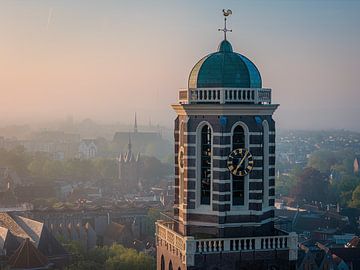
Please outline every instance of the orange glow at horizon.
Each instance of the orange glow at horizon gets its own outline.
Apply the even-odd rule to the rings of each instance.
[[[143,121],[147,122],[149,116],[160,124],[171,126],[174,115],[169,105],[177,101],[177,90],[186,86],[189,73],[193,65],[205,55],[215,50],[222,37],[216,30],[222,26],[221,12],[223,3],[208,1],[174,3],[142,1],[111,1],[104,3],[83,1],[67,2],[4,1],[0,5],[0,87],[1,91],[0,108],[1,125],[12,123],[34,121],[44,121],[73,115],[77,119],[90,118],[106,122],[115,121],[131,123],[135,110]],[[360,68],[360,20],[357,15],[360,10],[360,3],[353,2],[311,3],[295,3],[276,1],[270,6],[260,1],[244,1],[241,5],[236,1],[229,1],[229,7],[235,12],[229,20],[229,26],[234,32],[227,35],[235,50],[249,57],[259,67],[264,87],[273,88],[273,100],[281,105],[276,116],[281,128],[344,128],[360,130],[358,119],[360,109],[358,105],[360,78],[357,73]]]

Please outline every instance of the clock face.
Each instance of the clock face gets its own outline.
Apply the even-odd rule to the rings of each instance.
[[[184,172],[184,148],[182,145],[179,150],[178,159],[178,164],[179,168],[182,173]]]
[[[229,154],[227,164],[228,168],[233,175],[240,176],[244,176],[250,173],[253,168],[254,164],[253,157],[247,148],[239,148],[234,150]]]

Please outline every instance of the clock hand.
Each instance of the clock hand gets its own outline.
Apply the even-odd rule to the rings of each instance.
[[[236,170],[238,170],[244,161],[248,154],[248,150],[246,150],[245,154],[241,161],[239,163],[237,167],[236,166]]]

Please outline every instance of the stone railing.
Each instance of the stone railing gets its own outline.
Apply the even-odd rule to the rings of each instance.
[[[180,89],[179,94],[179,103],[183,104],[200,103],[218,103],[222,104],[229,103],[239,103],[262,104],[271,104],[271,89],[261,88],[218,88],[220,89],[212,88],[197,88],[195,89]]]
[[[177,233],[173,229],[173,222],[163,221],[156,221],[156,236],[157,246],[164,246],[167,250],[171,252],[175,255],[178,256],[183,263],[191,263],[191,259],[193,260],[193,253],[191,253],[192,258],[187,259],[186,254],[190,252],[186,252],[189,245],[187,245],[187,240],[194,238],[190,237],[185,237]]]
[[[173,223],[171,222],[158,221],[156,224],[156,228],[157,244],[166,246],[166,248],[178,256],[179,256],[183,263],[185,263],[190,266],[194,264],[194,259],[196,254],[208,254],[222,252],[230,253],[233,252],[268,251],[273,250],[289,250],[289,260],[297,260],[297,233],[292,233],[275,236],[249,237],[243,238],[220,238],[196,239],[193,237],[185,237],[177,233],[173,229]]]
[[[157,224],[157,228],[158,228],[157,232],[159,237],[165,240],[170,244],[180,251],[184,251],[185,249],[185,242],[184,237],[177,233],[173,230],[173,223],[171,222],[165,222],[161,224]]]
[[[233,251],[246,251],[261,250],[288,249],[289,247],[288,239],[289,235],[282,236],[268,236],[262,237],[242,238],[220,239],[203,239],[195,240],[196,244],[196,253],[210,253],[222,251],[230,252]]]

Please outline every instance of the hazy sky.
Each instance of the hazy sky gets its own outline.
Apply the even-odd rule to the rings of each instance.
[[[41,1],[9,1],[1,0],[0,8],[0,124],[7,124],[15,121],[21,123],[32,120],[42,121],[71,115],[76,119],[90,118],[103,121],[118,121],[129,123],[137,111],[140,124],[147,124],[150,116],[153,122],[171,126],[175,115],[169,105],[177,101],[178,89],[186,87],[189,73],[193,65],[203,56],[216,50],[223,35],[216,30],[224,23],[220,10],[230,8],[234,12],[229,21],[229,27],[233,29],[228,38],[236,51],[245,55],[255,63],[262,74],[263,87],[273,88],[273,102],[282,104],[276,114],[279,128],[341,128],[360,130],[360,1],[253,1],[211,1],[207,0],[187,1],[152,0],[144,1]]]

